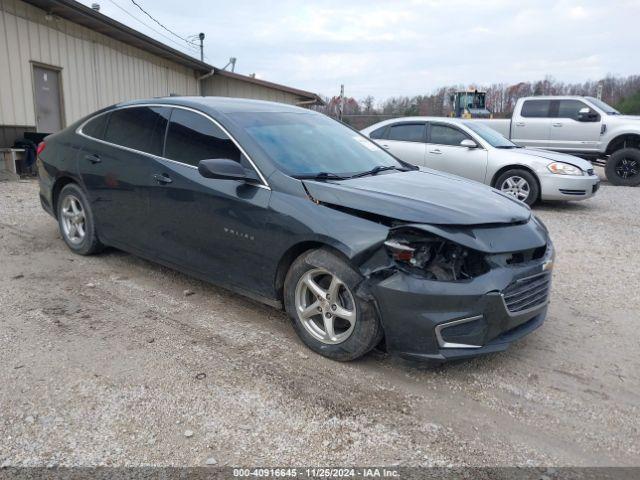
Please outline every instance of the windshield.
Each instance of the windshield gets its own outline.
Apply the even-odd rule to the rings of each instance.
[[[602,110],[607,114],[614,115],[620,115],[620,112],[604,102],[596,98],[592,97],[586,97],[589,101],[597,107]]]
[[[473,131],[493,147],[500,148],[518,148],[516,145],[495,130],[483,124],[476,121],[464,121],[462,123]]]
[[[344,177],[372,170],[376,167],[385,167],[405,169],[405,165],[401,163],[376,144],[354,131],[338,122],[320,114],[280,112],[240,112],[229,115],[259,146],[279,169],[291,176],[311,176],[321,174],[328,174]]]

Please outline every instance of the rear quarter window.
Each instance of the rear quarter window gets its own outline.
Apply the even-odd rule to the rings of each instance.
[[[106,113],[97,116],[87,122],[82,128],[82,133],[96,139],[103,140],[104,138],[106,127],[109,117],[110,113]]]
[[[381,139],[385,138],[384,136],[386,128],[388,127],[384,126],[382,127],[377,129],[373,131],[368,136],[372,139]]]

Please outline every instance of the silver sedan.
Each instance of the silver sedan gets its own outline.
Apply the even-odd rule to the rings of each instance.
[[[519,147],[492,129],[478,122],[436,117],[407,117],[383,121],[361,131],[398,158],[412,164],[446,172],[484,183],[505,192],[530,205],[539,200],[582,200],[592,197],[598,189],[600,181],[590,162],[574,156],[539,149]]]

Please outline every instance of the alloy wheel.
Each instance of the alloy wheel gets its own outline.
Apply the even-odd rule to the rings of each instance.
[[[526,179],[518,176],[512,176],[505,179],[500,188],[501,191],[505,193],[513,196],[519,200],[524,202],[529,197],[530,193],[530,186]]]
[[[80,201],[75,195],[66,195],[62,201],[61,210],[63,233],[67,240],[72,244],[77,245],[83,242],[86,234],[86,218],[84,210]]]
[[[627,179],[632,178],[640,174],[640,166],[637,160],[629,158],[622,158],[615,167],[616,174],[623,179]]]
[[[344,342],[351,334],[355,326],[357,315],[355,300],[349,288],[336,276],[321,268],[316,268],[308,271],[300,278],[296,286],[295,305],[300,321],[309,334],[321,342],[327,344],[338,344]]]

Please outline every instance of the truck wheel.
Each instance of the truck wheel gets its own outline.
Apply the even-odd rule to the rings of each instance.
[[[514,197],[530,206],[534,204],[539,199],[539,189],[537,180],[529,171],[521,169],[512,169],[501,174],[495,181],[494,188]]]
[[[621,186],[636,186],[640,185],[640,150],[633,148],[625,148],[617,151],[612,154],[607,161],[605,167],[605,171],[607,179],[612,185]]]
[[[284,301],[286,310],[293,322],[295,330],[304,343],[312,350],[321,355],[339,361],[347,361],[355,359],[367,353],[381,341],[383,333],[373,302],[356,293],[363,277],[344,260],[332,252],[325,249],[319,249],[304,253],[293,262],[285,279],[284,292]]]

